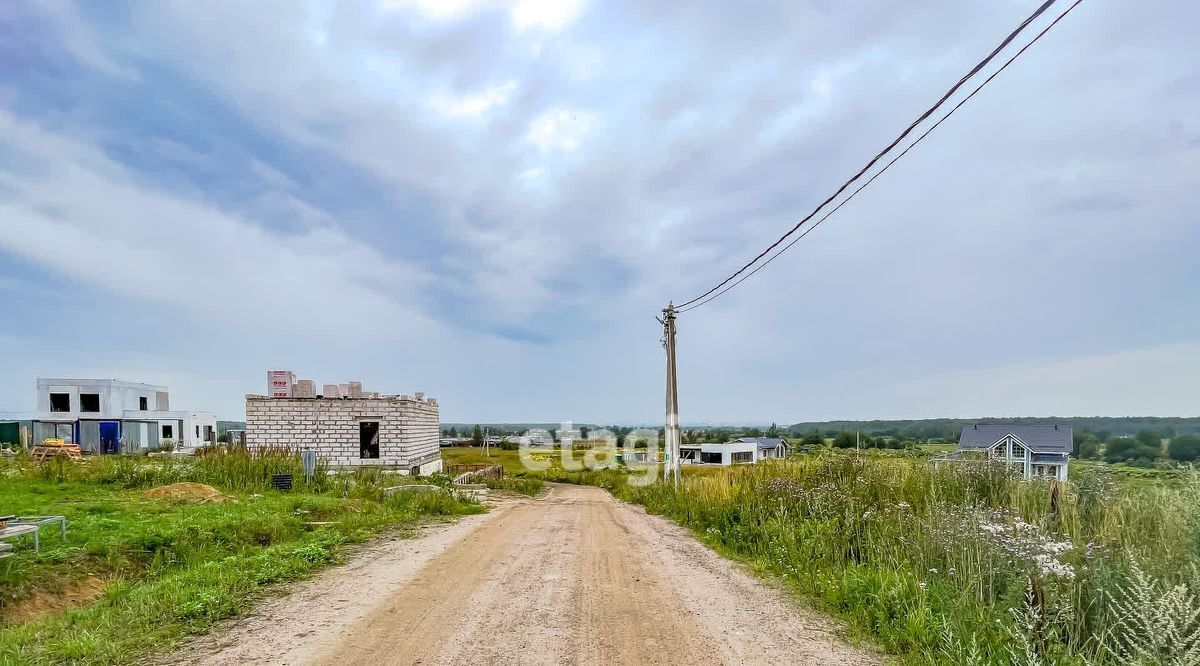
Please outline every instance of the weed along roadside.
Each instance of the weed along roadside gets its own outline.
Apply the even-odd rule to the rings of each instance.
[[[56,460],[38,464],[23,456],[0,460],[0,504],[6,512],[22,515],[65,515],[69,526],[66,543],[44,538],[40,552],[22,549],[19,556],[0,560],[0,664],[96,664],[131,663],[170,649],[188,635],[207,632],[217,621],[240,614],[275,584],[299,579],[343,557],[346,545],[361,542],[386,531],[483,511],[479,503],[451,491],[384,493],[384,488],[418,480],[370,468],[343,474],[304,476],[299,455],[284,449],[251,454],[235,451],[195,458],[93,457],[83,462]],[[296,484],[290,493],[271,489],[274,474],[292,474]],[[448,487],[449,477],[434,475],[433,484]]]
[[[1121,483],[1105,467],[1079,467],[1069,483],[1027,482],[989,464],[938,466],[920,457],[816,453],[745,467],[687,470],[678,492],[668,484],[633,485],[621,469],[568,472],[556,467],[537,473],[544,480],[596,485],[691,529],[706,544],[784,582],[801,597],[848,621],[853,631],[881,645],[907,663],[967,664],[1050,663],[1085,664],[1198,663],[1196,632],[1200,625],[1200,520],[1194,510],[1200,500],[1200,479],[1194,471],[1174,476],[1169,484]]]

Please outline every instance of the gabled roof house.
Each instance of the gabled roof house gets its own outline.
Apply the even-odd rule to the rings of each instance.
[[[1027,479],[1045,477],[1066,481],[1067,477],[1069,457],[1073,447],[1072,428],[1055,424],[1027,425],[981,424],[964,425],[959,443],[959,453],[981,456],[986,459],[1021,467],[1023,477]]]
[[[756,445],[758,455],[755,459],[783,458],[787,456],[788,448],[788,444],[786,440],[782,438],[758,437],[740,437],[731,441],[738,443],[752,443]]]

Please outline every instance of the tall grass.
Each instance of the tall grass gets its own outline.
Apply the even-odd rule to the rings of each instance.
[[[923,663],[1125,663],[1138,639],[1127,627],[1154,627],[1154,632],[1178,637],[1150,663],[1183,663],[1200,649],[1200,612],[1200,520],[1200,481],[1194,476],[1168,487],[1122,489],[1102,470],[1079,470],[1071,483],[1025,482],[997,466],[968,464],[937,466],[922,460],[822,454],[761,465],[722,469],[718,474],[686,475],[679,491],[664,483],[642,488],[625,483],[617,472],[585,473],[564,480],[597,484],[694,529],[707,543],[781,576],[794,589],[826,606],[889,649]],[[1145,604],[1115,602],[1150,589],[1171,593],[1172,614],[1159,610],[1137,618]]]

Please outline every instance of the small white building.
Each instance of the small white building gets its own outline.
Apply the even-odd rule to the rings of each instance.
[[[751,442],[732,441],[724,443],[680,444],[680,462],[684,464],[709,464],[716,465],[753,464],[759,460],[757,443]]]
[[[789,445],[786,439],[775,437],[740,437],[731,441],[741,443],[754,443],[757,447],[756,461],[765,459],[786,458],[788,454]]]
[[[168,387],[113,379],[38,378],[37,383],[37,417],[33,424],[33,440],[35,444],[47,438],[58,438],[77,443],[85,453],[128,453],[160,447],[169,440],[178,450],[188,451],[216,441],[217,422],[215,413],[189,410],[171,410]]]

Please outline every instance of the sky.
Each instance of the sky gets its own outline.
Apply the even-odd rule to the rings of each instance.
[[[921,2],[788,0],[748,3],[555,0],[171,1],[92,3],[0,2],[0,382],[0,414],[34,410],[36,377],[111,377],[170,386],[173,408],[217,411],[219,419],[242,419],[245,393],[264,393],[266,370],[289,369],[320,384],[360,379],[370,391],[435,395],[444,421],[652,423],[663,419],[664,356],[657,314],[708,289],[780,235],[869,159],[1034,9],[1035,0]],[[1189,3],[1088,0],[938,130],[836,215],[741,287],[678,320],[680,407],[684,423],[943,417],[1200,414],[1200,75],[1194,32],[1200,8]]]

